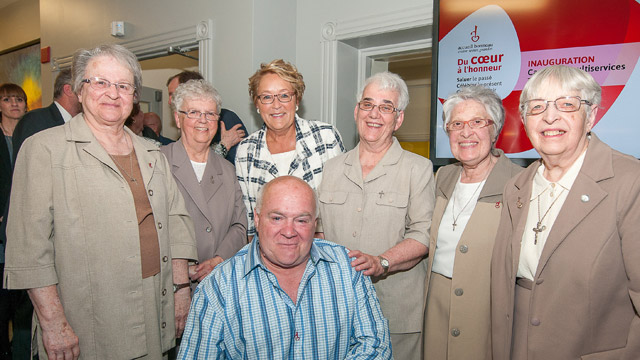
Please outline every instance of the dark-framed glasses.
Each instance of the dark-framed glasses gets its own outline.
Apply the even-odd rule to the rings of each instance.
[[[201,118],[201,117],[204,113],[204,116],[205,120],[210,121],[215,121],[219,120],[219,114],[215,112],[203,112],[196,110],[187,110],[189,111],[178,110],[178,112],[183,114],[187,116],[188,118],[196,120]]]
[[[87,83],[95,90],[101,91],[105,91],[109,89],[113,85],[120,94],[133,95],[136,89],[135,85],[125,82],[121,82],[113,83],[108,80],[102,78],[96,77],[92,77],[81,80],[83,83]]]
[[[290,102],[293,98],[295,94],[293,93],[285,92],[287,93],[273,94],[269,94],[259,95],[258,97],[259,101],[263,104],[270,104],[274,102],[276,98],[282,103],[286,103]]]
[[[591,101],[583,100],[577,96],[564,96],[566,97],[561,97],[554,100],[534,99],[525,102],[526,115],[537,115],[542,113],[547,110],[549,103],[554,103],[556,109],[562,112],[573,112],[578,111],[583,103],[588,105],[592,105]]]
[[[376,106],[380,112],[380,113],[389,114],[390,114],[399,110],[392,105],[394,104],[381,104],[377,105],[369,101],[362,101],[358,103],[358,105],[359,109],[365,111],[372,111]]]
[[[490,125],[494,124],[494,121],[490,119],[474,119],[466,121],[452,121],[447,123],[446,127],[448,131],[459,131],[463,129],[465,125],[468,125],[470,129],[478,129],[486,127]]]

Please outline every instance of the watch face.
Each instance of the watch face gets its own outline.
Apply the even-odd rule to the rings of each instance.
[[[383,258],[381,260],[381,266],[385,268],[388,268],[389,266],[389,261],[387,259]]]

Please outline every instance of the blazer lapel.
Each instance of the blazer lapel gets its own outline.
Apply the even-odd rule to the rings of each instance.
[[[69,122],[66,135],[68,141],[75,142],[78,149],[81,149],[114,171],[117,175],[121,177],[123,181],[126,181],[111,158],[106,151],[97,140],[84,120],[82,112],[71,119]]]
[[[180,139],[172,145],[171,157],[169,161],[172,167],[173,174],[177,182],[186,190],[187,194],[196,205],[202,214],[207,214],[207,199],[204,198],[202,189],[196,178],[194,170],[181,139]],[[204,177],[207,175],[205,170],[202,182],[209,181]]]
[[[124,129],[130,136],[133,140],[133,145],[136,151],[136,155],[138,162],[139,167],[141,172],[145,188],[148,188],[151,180],[153,176],[156,165],[156,158],[149,153],[152,151],[159,151],[159,148],[151,148],[145,144],[146,140],[142,139],[131,132],[128,127],[125,126]]]
[[[591,211],[603,201],[609,194],[598,185],[599,181],[613,177],[612,158],[611,150],[592,134],[592,139],[586,154],[584,162],[576,179],[548,236],[537,267],[536,276],[541,272],[553,253],[569,234]]]
[[[208,203],[211,198],[212,198],[222,185],[221,177],[223,172],[222,167],[219,160],[213,151],[210,151],[208,158],[207,164],[204,172],[202,180],[200,184],[202,191],[204,200]]]
[[[511,219],[511,223],[513,227],[511,239],[512,241],[511,247],[512,263],[512,273],[514,278],[518,268],[520,255],[522,237],[524,233],[527,219],[530,202],[529,200],[532,189],[532,185],[533,177],[541,163],[538,160],[525,169],[517,178],[513,186],[514,190],[510,197],[504,200],[505,204],[508,208],[508,213]]]
[[[348,153],[347,154],[344,161],[345,167],[345,175],[349,180],[362,189],[363,187],[362,171],[359,159],[359,145],[357,145],[356,148]]]

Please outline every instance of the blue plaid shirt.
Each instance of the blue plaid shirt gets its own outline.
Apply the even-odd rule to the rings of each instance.
[[[345,149],[338,131],[334,126],[323,122],[306,120],[296,116],[295,124],[296,134],[296,140],[295,157],[291,163],[287,174],[280,174],[268,149],[266,141],[266,125],[245,139],[238,145],[235,163],[238,180],[243,193],[243,200],[247,209],[248,222],[247,233],[250,237],[256,233],[253,218],[253,212],[259,190],[264,184],[277,177],[285,175],[290,175],[298,177],[306,181],[314,190],[318,188],[321,182],[324,163],[331,158],[344,153]]]
[[[257,237],[231,258],[220,265],[196,288],[180,348],[179,359],[349,359],[392,359],[390,337],[387,320],[383,316],[371,279],[351,267],[346,248],[328,241],[315,239],[311,249],[310,256],[299,287],[297,300],[295,304],[279,285],[275,276],[262,263]]]

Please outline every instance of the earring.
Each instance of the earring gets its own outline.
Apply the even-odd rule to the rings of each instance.
[[[260,114],[260,112],[259,108],[256,108],[257,113]]]
[[[296,105],[296,111],[298,111],[299,107],[300,106]]]

